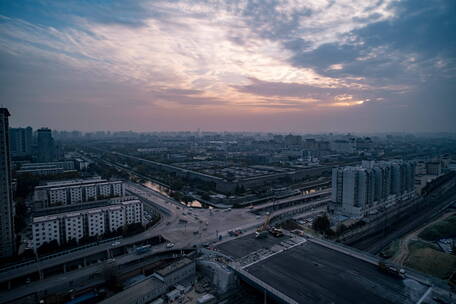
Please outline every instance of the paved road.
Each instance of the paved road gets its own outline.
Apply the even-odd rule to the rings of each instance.
[[[141,198],[146,205],[152,206],[161,210],[162,219],[158,224],[146,231],[134,236],[118,240],[117,247],[129,245],[148,239],[157,235],[161,235],[174,244],[175,248],[189,248],[196,244],[200,244],[212,242],[216,242],[220,235],[225,239],[230,238],[227,233],[231,230],[240,229],[244,231],[253,231],[264,221],[264,217],[255,215],[248,209],[227,209],[221,210],[217,209],[193,208],[185,206],[176,201],[142,185],[128,182],[125,187],[127,191]],[[1,277],[5,279],[9,279],[26,275],[32,270],[34,271],[55,266],[87,256],[102,252],[113,248],[113,244],[107,243],[79,250],[50,259],[6,271],[0,273]],[[282,214],[302,208],[302,204],[277,211],[272,213],[272,217],[278,214]],[[312,210],[313,203],[308,203],[309,210],[301,215],[305,216],[315,213],[316,209]]]

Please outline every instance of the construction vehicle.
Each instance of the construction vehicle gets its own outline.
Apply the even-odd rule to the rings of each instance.
[[[386,262],[380,261],[377,266],[379,270],[380,271],[384,273],[397,278],[404,279],[405,277],[405,270],[389,264],[384,263]]]
[[[261,226],[257,229],[255,234],[255,238],[264,238],[267,236],[269,228],[270,215],[269,211],[267,214],[266,212],[266,216],[265,220]]]
[[[269,233],[273,235],[275,237],[280,237],[284,235],[281,229],[274,227],[273,227],[269,229]]]

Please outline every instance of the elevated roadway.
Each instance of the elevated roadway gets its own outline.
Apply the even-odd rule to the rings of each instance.
[[[131,249],[159,236],[170,242],[174,243],[175,248],[190,248],[194,245],[214,243],[220,238],[230,238],[229,231],[237,229],[244,231],[253,231],[264,221],[264,217],[253,214],[249,209],[212,209],[187,207],[151,189],[139,184],[127,183],[126,190],[130,193],[137,196],[144,202],[145,206],[159,210],[162,219],[158,224],[144,232],[127,238],[109,240],[62,252],[46,258],[38,258],[38,261],[15,265],[11,267],[0,269],[0,283],[3,290],[24,284],[28,280],[42,280],[57,274],[86,267],[92,264],[114,257],[131,255]],[[302,216],[311,215],[322,210],[326,202],[323,200],[301,206],[297,205],[272,212],[271,217],[275,223],[303,213]]]

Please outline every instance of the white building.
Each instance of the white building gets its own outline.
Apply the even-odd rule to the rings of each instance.
[[[33,219],[32,228],[32,232],[34,248],[37,248],[47,242],[48,243],[55,240],[60,244],[60,235],[59,218],[56,216],[45,216],[41,217],[37,217]]]
[[[128,201],[126,202],[122,202],[121,204],[123,205],[125,212],[125,221],[127,225],[134,223],[137,223],[142,221],[143,208],[143,204],[139,201]]]
[[[102,235],[106,232],[105,225],[106,227],[105,221],[105,217],[104,213],[102,209],[94,209],[87,212],[87,222],[88,236],[90,237],[98,235]]]
[[[83,200],[83,188],[79,186],[68,187],[69,192],[70,200],[69,198],[70,204],[81,203]]]
[[[92,237],[115,231],[124,226],[136,223],[143,223],[143,205],[141,201],[129,198],[128,200],[118,199],[112,200],[110,205],[96,208],[85,209],[74,212],[61,213],[48,216],[34,217],[32,223],[32,227],[33,241],[35,250],[45,243],[53,240],[57,240],[61,244],[74,239],[79,242],[83,238]]]
[[[52,188],[48,190],[48,194],[50,205],[53,206],[66,205],[68,200],[67,197],[67,190],[64,188]]]
[[[110,183],[103,183],[98,185],[98,196],[102,198],[106,198],[111,196],[112,192],[112,188]]]
[[[115,231],[119,228],[125,225],[126,225],[125,214],[125,210],[120,206],[113,206],[108,208],[108,215],[109,231]]]
[[[332,193],[331,200],[336,211],[345,216],[352,217],[362,217],[384,205],[388,202],[393,202],[404,199],[415,193],[415,166],[414,162],[394,161],[389,162],[363,162],[361,166],[350,166],[338,168],[334,168],[332,174]]]
[[[47,185],[35,187],[34,198],[34,204],[37,209],[57,206],[75,204],[80,203],[115,197],[120,197],[125,196],[125,187],[122,181],[108,181],[99,178],[86,179],[72,180],[60,182],[49,182]]]
[[[124,186],[122,182],[113,182],[115,183],[111,183],[112,189],[112,196],[123,196],[125,191],[124,190]]]
[[[88,201],[92,201],[97,200],[97,186],[95,185],[88,185],[84,187],[85,191],[85,200]],[[122,194],[118,195],[121,196]]]
[[[78,241],[84,237],[83,214],[78,212],[76,213],[69,213],[65,214],[63,221],[64,223],[64,229],[65,241],[67,242],[71,240],[72,239],[76,239],[74,240]]]

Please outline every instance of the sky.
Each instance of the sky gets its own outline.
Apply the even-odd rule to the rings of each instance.
[[[9,1],[0,1],[0,105],[6,106],[11,113],[10,124],[14,126],[50,127],[54,129],[91,131],[100,130],[167,131],[187,130],[232,131],[301,132],[456,132],[456,1],[452,0],[195,0],[174,1],[146,0],[19,0]]]

